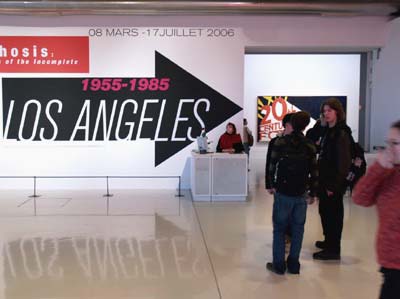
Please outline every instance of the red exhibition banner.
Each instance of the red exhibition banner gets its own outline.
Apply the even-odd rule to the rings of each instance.
[[[85,36],[0,36],[0,73],[89,73],[89,37]]]

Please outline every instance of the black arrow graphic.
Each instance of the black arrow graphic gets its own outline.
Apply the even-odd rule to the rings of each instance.
[[[243,109],[183,69],[160,53],[155,53],[156,78],[164,78],[169,80],[169,86],[165,91],[156,90],[132,88],[132,82],[138,78],[3,78],[3,135],[5,139],[26,140],[78,141],[125,140],[149,139],[155,141],[155,167],[160,164],[193,142],[193,138],[199,135],[203,126],[210,131]],[[113,82],[120,80],[121,85],[113,90],[90,89],[94,79],[102,82],[106,80]],[[84,89],[84,82],[90,82],[89,88]],[[147,78],[149,82],[153,78]]]
[[[224,96],[201,81],[156,51],[156,77],[165,77],[170,76],[173,87],[170,93],[172,99],[193,98],[204,98],[209,99],[211,103],[209,111],[204,113],[205,131],[210,131],[243,109]],[[156,166],[175,154],[193,142],[188,139],[184,141],[174,141],[164,142],[156,141],[155,150],[155,162]],[[195,120],[191,117],[191,124],[193,128],[193,136],[199,136],[202,128],[195,124]]]

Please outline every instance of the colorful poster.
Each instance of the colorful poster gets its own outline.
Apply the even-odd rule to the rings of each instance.
[[[320,114],[320,108],[323,102],[330,98],[334,97],[340,100],[346,112],[347,96],[257,96],[257,111],[258,129],[257,140],[260,142],[267,142],[279,134],[283,132],[282,122],[283,118],[287,113],[291,113],[299,111],[305,111],[309,112],[311,116],[311,120],[310,124],[306,130],[314,125]]]

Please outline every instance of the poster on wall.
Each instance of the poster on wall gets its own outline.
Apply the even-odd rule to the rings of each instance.
[[[7,159],[15,163],[12,169],[3,169],[3,175],[18,175],[19,169],[34,175],[78,174],[143,175],[180,175],[197,137],[204,127],[211,139],[217,139],[224,129],[224,123],[232,119],[237,122],[241,119],[243,84],[243,47],[240,41],[240,30],[232,28],[73,28],[44,28],[0,27],[1,127],[1,147],[12,148]],[[49,158],[56,162],[50,167],[44,166]],[[74,152],[74,158],[67,156],[72,147]],[[83,170],[73,169],[72,166],[85,166]]]
[[[305,111],[309,112],[311,116],[311,120],[310,124],[306,130],[312,127],[320,116],[320,108],[323,102],[332,97],[337,98],[342,104],[345,111],[346,111],[347,100],[347,96],[257,96],[257,140],[260,142],[267,142],[278,135],[282,133],[283,129],[282,122],[283,118],[287,113],[291,113],[299,111]]]

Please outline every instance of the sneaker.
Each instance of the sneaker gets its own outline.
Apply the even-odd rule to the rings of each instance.
[[[340,260],[341,258],[339,253],[335,253],[324,250],[317,252],[313,254],[313,259],[318,260]]]
[[[315,247],[322,249],[325,249],[326,248],[326,244],[325,241],[316,241],[315,243]]]
[[[284,271],[276,269],[273,263],[267,263],[266,265],[266,269],[276,274],[280,275],[284,275],[285,271],[283,270]]]

